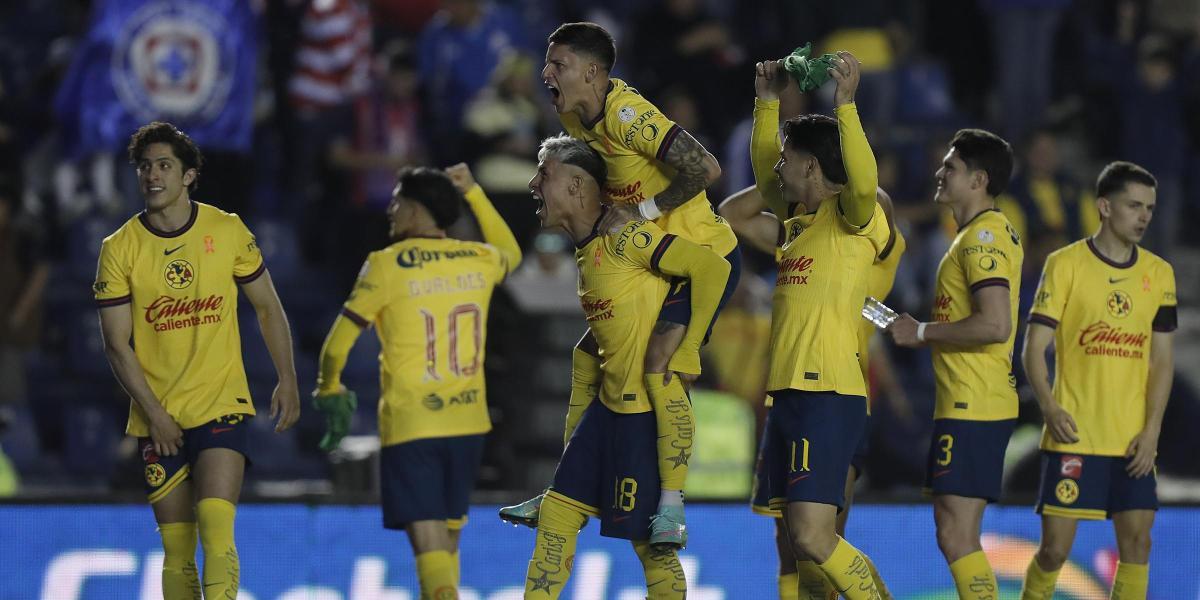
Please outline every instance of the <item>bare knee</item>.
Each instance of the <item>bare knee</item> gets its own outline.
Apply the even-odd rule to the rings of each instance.
[[[1040,568],[1045,571],[1056,571],[1062,568],[1069,556],[1070,547],[1043,541],[1039,547],[1036,556],[1036,560]]]
[[[1120,559],[1123,562],[1139,564],[1144,564],[1148,563],[1152,543],[1150,531],[1148,530],[1142,530],[1127,532],[1118,538],[1118,547]]]
[[[789,531],[792,551],[797,560],[810,559],[817,562],[824,562],[829,558],[837,544],[837,536],[833,532],[810,527]]]
[[[940,550],[949,564],[981,548],[978,535],[974,533],[972,528],[948,518],[937,519],[937,542]]]

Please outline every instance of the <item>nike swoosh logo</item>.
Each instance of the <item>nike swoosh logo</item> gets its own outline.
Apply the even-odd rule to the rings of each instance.
[[[612,520],[614,523],[623,521],[629,519],[630,517],[629,515],[625,515],[623,516],[618,516],[613,518]]]
[[[1127,278],[1114,278],[1110,277],[1109,279],[1109,283],[1111,284],[1115,284],[1125,280],[1129,278],[1125,277]]]
[[[674,300],[671,300],[664,303],[664,306],[667,306],[683,302],[686,300],[684,299],[678,299]]]
[[[792,485],[804,479],[808,478],[811,474],[805,474],[796,477],[789,480],[788,485]]]
[[[210,431],[214,434],[220,433],[233,430],[235,428],[233,427],[226,427],[222,428],[214,428]]]
[[[187,244],[183,244],[173,249],[168,250],[164,250],[164,256],[170,255],[171,254],[177,251],[186,245]]]
[[[936,478],[940,477],[949,473],[953,470],[949,469],[946,469],[948,470],[939,471],[934,473],[933,477]]]

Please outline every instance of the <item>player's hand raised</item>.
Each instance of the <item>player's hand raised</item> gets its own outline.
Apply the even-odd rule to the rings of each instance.
[[[836,53],[839,58],[833,59],[833,66],[829,70],[830,75],[836,82],[837,86],[835,90],[835,106],[839,106],[853,102],[855,93],[860,82],[860,63],[850,52],[840,51]]]
[[[160,456],[174,456],[183,445],[183,433],[178,424],[164,409],[157,413],[149,416],[150,437],[156,453]]]
[[[464,163],[459,163],[446,168],[445,172],[455,187],[461,194],[465,194],[477,184],[468,166]]]
[[[1047,430],[1055,442],[1065,444],[1073,444],[1079,441],[1077,426],[1071,414],[1056,403],[1050,407],[1043,407],[1043,416]]]
[[[756,63],[755,68],[755,90],[757,98],[768,101],[777,100],[786,88],[791,80],[783,65],[782,61],[774,60],[768,60]]]
[[[605,212],[599,223],[598,231],[602,233],[617,233],[629,222],[642,219],[642,216],[635,205],[621,203],[610,205]]]
[[[1130,459],[1125,471],[1132,477],[1141,478],[1153,472],[1157,450],[1158,438],[1158,433],[1142,430],[1131,442],[1124,456]]]
[[[273,419],[278,417],[275,429],[276,433],[283,432],[295,424],[300,415],[300,407],[297,384],[294,378],[283,378],[277,385],[272,394],[270,415]]]
[[[885,331],[892,336],[895,343],[899,346],[913,348],[924,346],[924,342],[920,341],[917,336],[917,332],[919,324],[912,316],[907,313],[903,313],[897,317],[889,327]]]

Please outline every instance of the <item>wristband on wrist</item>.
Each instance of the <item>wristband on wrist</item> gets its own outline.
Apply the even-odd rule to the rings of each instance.
[[[644,219],[649,220],[655,220],[663,215],[662,211],[657,206],[654,197],[642,201],[637,204],[638,210]]]
[[[928,324],[924,322],[918,324],[916,335],[918,342],[925,342],[925,329]]]

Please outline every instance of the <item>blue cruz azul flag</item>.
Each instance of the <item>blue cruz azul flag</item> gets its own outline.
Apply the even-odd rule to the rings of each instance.
[[[91,25],[55,98],[55,111],[63,128],[68,152],[79,158],[94,152],[121,150],[135,129],[152,120],[168,120],[184,130],[204,149],[247,151],[251,143],[258,37],[257,20],[247,0],[100,0],[94,5]]]

